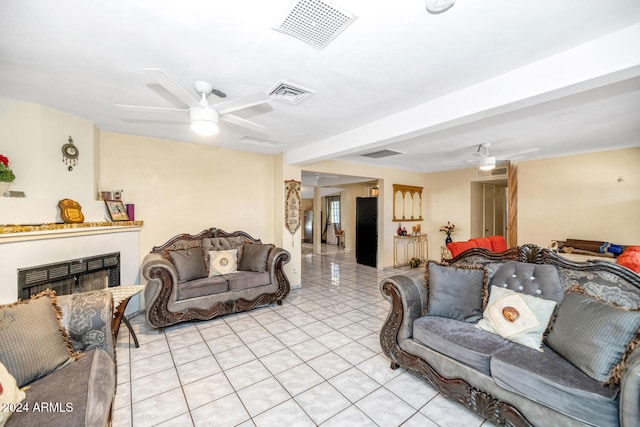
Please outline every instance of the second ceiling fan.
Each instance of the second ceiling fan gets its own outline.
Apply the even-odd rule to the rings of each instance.
[[[200,135],[208,136],[218,134],[220,121],[225,122],[241,127],[253,136],[266,137],[267,131],[265,126],[230,113],[268,102],[270,98],[264,93],[260,92],[250,95],[209,105],[208,97],[212,94],[225,99],[225,94],[206,81],[194,81],[194,89],[199,96],[199,100],[172,79],[169,75],[159,68],[144,68],[143,71],[157,83],[183,103],[188,108],[172,108],[118,104],[116,106],[129,109],[151,111],[172,111],[188,113],[192,130]]]

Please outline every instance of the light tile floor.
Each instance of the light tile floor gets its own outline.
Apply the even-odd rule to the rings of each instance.
[[[323,245],[323,254],[314,254],[306,244],[303,249],[302,288],[293,290],[281,306],[273,305],[208,321],[185,323],[166,328],[162,332],[149,328],[142,315],[130,319],[140,342],[140,348],[135,348],[126,327],[121,328],[117,343],[118,377],[113,426],[288,426],[444,426],[486,427],[490,424],[458,404],[444,398],[426,383],[402,369],[392,370],[379,345],[379,330],[386,317],[389,304],[380,294],[378,286],[380,280],[401,270],[380,270],[356,264],[354,253]]]

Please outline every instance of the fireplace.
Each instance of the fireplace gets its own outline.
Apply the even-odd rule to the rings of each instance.
[[[26,299],[48,288],[55,290],[57,295],[63,295],[83,292],[120,285],[120,252],[114,252],[105,254],[75,259],[18,269],[18,285],[17,294],[20,299]]]

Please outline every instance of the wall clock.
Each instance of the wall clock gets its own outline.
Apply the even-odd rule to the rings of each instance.
[[[69,135],[68,142],[62,146],[63,162],[68,166],[68,170],[72,171],[77,162],[79,155],[79,150],[74,144],[73,139]]]

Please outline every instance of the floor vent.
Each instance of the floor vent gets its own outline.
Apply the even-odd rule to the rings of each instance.
[[[322,49],[326,46],[350,25],[356,18],[353,14],[341,8],[334,3],[329,3],[319,0],[299,0],[293,2],[283,16],[273,25],[273,29],[293,36],[309,44],[318,49]]]
[[[268,93],[271,98],[275,100],[291,104],[297,104],[316,93],[314,91],[280,80],[274,87],[270,89]]]
[[[396,151],[386,149],[374,152],[365,154],[362,154],[362,156],[370,158],[382,158],[396,155],[403,154],[403,153]]]

